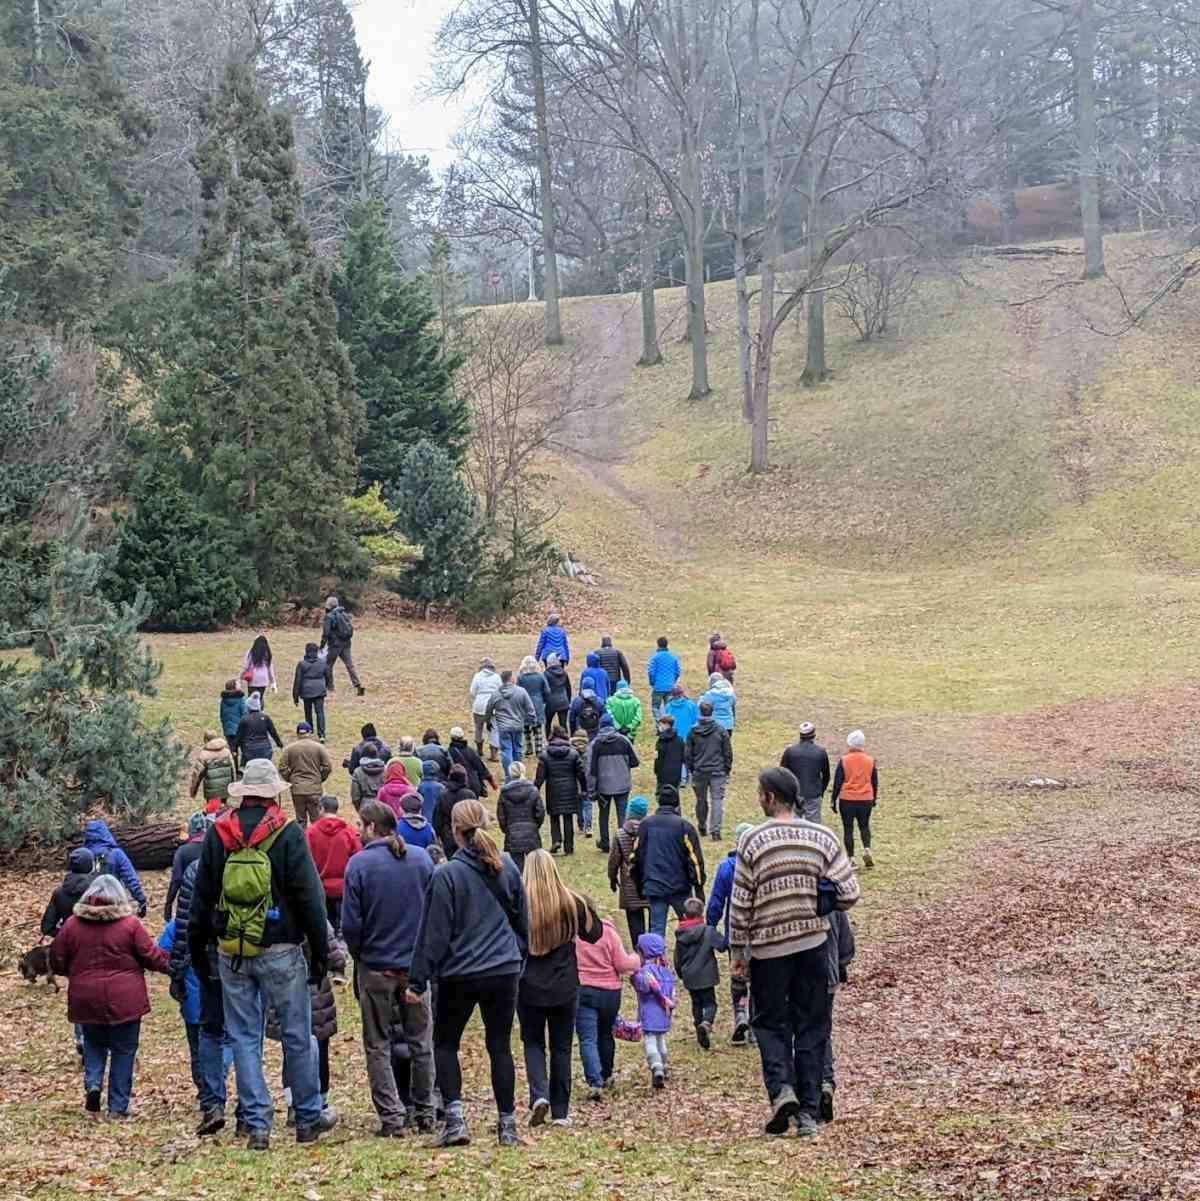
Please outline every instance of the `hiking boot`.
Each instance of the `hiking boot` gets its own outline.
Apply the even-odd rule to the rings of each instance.
[[[359,697],[365,696],[366,692],[365,687],[359,685],[356,690]]]
[[[296,1141],[299,1145],[316,1142],[321,1135],[334,1129],[338,1121],[338,1113],[327,1106],[321,1113],[316,1123],[306,1126],[296,1126]]]
[[[548,1100],[544,1098],[537,1098],[532,1104],[530,1108],[530,1127],[538,1127],[544,1123],[550,1111],[550,1105]]]
[[[405,1134],[405,1125],[402,1123],[383,1123],[376,1132],[376,1137],[383,1138],[403,1138]]]
[[[247,1142],[247,1150],[252,1151],[268,1151],[270,1148],[270,1137],[268,1133],[257,1131],[248,1135]]]
[[[556,843],[551,846],[550,853],[553,855],[559,855],[562,850],[562,844]]]
[[[652,1088],[659,1091],[665,1087],[666,1079],[665,1074],[662,1070],[652,1071]]]
[[[711,1023],[706,1021],[700,1023],[696,1028],[696,1032],[697,1040],[701,1048],[707,1050],[711,1049]]]
[[[468,1127],[464,1117],[460,1114],[452,1114],[448,1113],[443,1128],[431,1142],[430,1147],[435,1148],[465,1146],[471,1142]]]
[[[215,1135],[225,1128],[226,1122],[224,1110],[218,1107],[213,1107],[202,1111],[201,1120],[196,1132],[198,1137],[205,1137]]]
[[[605,1090],[614,1090],[616,1086],[615,1078],[612,1075],[603,1080],[602,1087]]]
[[[85,1095],[85,1111],[90,1114],[98,1114],[101,1110],[101,1089],[89,1089]]]
[[[870,868],[874,868],[875,862],[870,847],[864,847],[862,853],[863,862],[865,867]]]
[[[816,1119],[810,1114],[803,1111],[794,1118],[794,1123],[799,1137],[808,1138],[816,1136],[819,1132],[819,1125]]]
[[[831,1123],[834,1119],[834,1102],[835,1086],[829,1082],[824,1082],[822,1086],[819,1108],[819,1120],[824,1123]]]
[[[735,1023],[731,1043],[736,1046],[746,1046],[750,1031],[750,1026],[747,1009],[744,1005],[739,1005],[735,1012]]]
[[[434,1133],[436,1129],[435,1121],[431,1118],[426,1116],[416,1118],[414,1125],[416,1133],[420,1135],[429,1135]]]
[[[518,1147],[522,1145],[518,1134],[516,1114],[500,1115],[497,1126],[497,1136],[499,1145],[507,1147]]]
[[[773,1101],[773,1114],[765,1125],[765,1133],[774,1136],[780,1136],[786,1134],[793,1120],[797,1119],[801,1113],[801,1109],[794,1092],[790,1087],[784,1087]]]
[[[587,1099],[591,1102],[599,1102],[603,1100],[603,1092],[601,1088],[595,1087],[589,1087],[587,1094]]]

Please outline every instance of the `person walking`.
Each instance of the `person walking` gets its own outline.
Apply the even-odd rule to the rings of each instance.
[[[646,899],[649,907],[650,932],[665,938],[669,909],[673,909],[677,917],[683,917],[684,902],[692,895],[702,896],[705,882],[705,867],[700,837],[695,827],[681,815],[678,791],[665,785],[658,792],[658,807],[655,814],[643,820],[635,834],[631,857],[631,875],[638,894]]]
[[[352,642],[354,635],[354,625],[349,613],[339,602],[338,597],[330,595],[325,601],[325,614],[322,625],[322,637],[319,650],[326,650],[330,693],[335,690],[333,671],[335,663],[339,658],[343,661],[352,685],[360,697],[366,694],[358,674],[352,657]]]
[[[819,886],[824,880],[833,884],[835,908],[847,910],[859,899],[859,880],[832,831],[797,818],[802,802],[797,778],[784,768],[769,768],[759,776],[759,801],[766,821],[744,836],[738,843],[730,922],[733,975],[749,978],[753,1026],[761,1056],[763,1077],[772,1111],[765,1128],[769,1135],[785,1135],[793,1122],[802,1136],[815,1135],[820,1111],[824,1049],[829,1033],[832,1011],[826,941],[830,921],[818,911]]]
[[[724,801],[728,777],[732,770],[733,760],[732,744],[728,731],[715,720],[712,704],[706,699],[699,707],[700,718],[690,732],[685,749],[685,762],[696,798],[697,824],[702,834],[710,831],[714,840],[719,839],[724,813]]]
[[[519,981],[529,944],[528,906],[521,876],[511,859],[502,856],[486,830],[491,818],[480,801],[462,801],[451,814],[456,853],[433,876],[427,890],[406,996],[411,1004],[423,1003],[431,980],[438,980],[434,1030],[434,1049],[437,1080],[445,1111],[445,1124],[434,1145],[461,1146],[471,1142],[462,1101],[462,1078],[458,1054],[464,1029],[477,1006],[481,1011],[491,1072],[492,1088],[499,1116],[498,1139],[502,1146],[519,1146],[515,1109],[515,1068],[510,1045]]]
[[[546,625],[541,632],[534,655],[536,661],[546,664],[549,654],[556,654],[564,667],[570,663],[570,652],[568,636],[561,624],[560,615],[556,612],[550,612]]]
[[[522,662],[516,682],[529,696],[533,706],[535,721],[525,726],[524,733],[524,745],[526,752],[537,758],[544,748],[544,732],[549,694],[547,681],[536,660],[531,656],[527,656]]]
[[[509,765],[509,779],[501,789],[497,804],[497,822],[504,835],[504,848],[519,870],[523,871],[526,855],[541,847],[540,829],[546,817],[545,805],[535,785],[527,779],[524,763],[518,760]]]
[[[407,845],[428,850],[431,845],[438,841],[432,822],[426,819],[422,811],[422,803],[418,794],[405,795],[401,803],[402,811],[397,828],[398,835],[403,838]],[[438,801],[439,807],[443,801]]]
[[[324,745],[315,738],[311,724],[304,720],[296,726],[297,738],[285,748],[281,756],[279,770],[281,777],[289,783],[297,821],[302,829],[319,819],[324,782],[332,772],[332,760]]]
[[[658,719],[658,733],[654,766],[654,772],[657,785],[667,784],[677,789],[681,787],[685,769],[685,743],[676,732],[674,719],[664,711]]]
[[[229,785],[237,778],[235,758],[226,739],[212,730],[205,730],[204,743],[192,758],[189,785],[189,797],[194,798],[202,791],[207,811],[214,812],[226,806]]]
[[[651,1075],[653,1088],[657,1090],[665,1087],[668,1070],[668,1038],[676,1005],[674,974],[668,965],[665,939],[657,933],[647,933],[638,938],[637,949],[642,964],[631,980],[638,999],[639,1020],[643,1030],[643,1049]]]
[[[581,810],[582,799],[588,787],[582,758],[570,744],[565,729],[557,727],[551,732],[548,746],[540,755],[534,783],[538,789],[544,788],[545,806],[550,818],[552,844],[551,854],[573,855],[574,849],[574,827]]]
[[[428,760],[422,763],[422,777],[417,789],[421,799],[420,811],[427,821],[431,822],[445,793],[445,785],[442,781],[440,769],[436,761]]]
[[[436,729],[428,728],[422,736],[422,745],[416,748],[415,754],[422,762],[433,761],[438,765],[442,780],[447,779],[452,765],[452,760],[449,753],[441,744],[440,735]]]
[[[219,716],[222,731],[229,749],[233,755],[236,769],[237,759],[237,733],[240,722],[247,712],[246,698],[241,688],[241,682],[237,679],[229,679],[226,683],[220,697]]]
[[[603,718],[607,712],[603,703],[594,690],[588,688],[582,690],[572,703],[568,714],[569,726],[571,735],[582,729],[589,743],[595,738]]]
[[[46,938],[53,938],[74,912],[74,908],[88,887],[96,877],[94,859],[90,851],[81,847],[70,850],[68,858],[68,870],[61,884],[54,889],[40,924],[41,935]]]
[[[313,1046],[309,981],[318,982],[326,975],[329,956],[326,896],[301,828],[288,820],[277,800],[287,786],[269,760],[252,760],[231,792],[241,803],[209,829],[198,864],[188,934],[192,964],[202,982],[211,974],[206,947],[215,939],[228,1035],[233,1047],[238,1094],[243,1106],[250,1150],[268,1150],[274,1111],[263,1071],[262,1042],[265,1011],[273,1006],[279,1021],[296,1119],[296,1142],[311,1143],[336,1123],[336,1115],[322,1108],[317,1058]],[[307,938],[308,960],[301,948]]]
[[[860,730],[855,730],[847,738],[847,752],[840,758],[835,774],[831,798],[834,814],[841,813],[845,850],[852,863],[854,859],[854,827],[857,822],[862,844],[863,863],[868,869],[874,866],[870,824],[871,814],[878,801],[878,775],[875,760],[865,752],[865,734]]]
[[[265,694],[268,686],[273,693],[278,691],[277,679],[270,645],[265,635],[260,634],[254,640],[244,659],[242,678],[246,681],[250,697],[257,694],[265,709]]]
[[[99,1114],[106,1067],[108,1071],[107,1107],[110,1118],[128,1118],[132,1096],[134,1064],[140,1040],[141,1019],[151,1010],[144,972],[167,972],[168,956],[154,943],[137,917],[135,903],[115,875],[102,874],[90,883],[51,945],[49,956],[52,972],[68,978],[68,1019],[82,1029],[86,1113]]]
[[[323,796],[320,801],[321,817],[306,830],[306,840],[324,892],[327,918],[336,933],[340,933],[346,873],[350,861],[363,847],[359,834],[352,825],[338,815],[339,802],[336,796]]]
[[[292,692],[294,706],[303,702],[305,722],[315,729],[319,742],[324,744],[326,740],[326,725],[325,702],[328,691],[333,687],[332,666],[328,657],[321,657],[317,643],[311,642],[306,644],[304,656],[297,664],[294,675]]]
[[[417,756],[415,746],[415,739],[406,735],[399,738],[397,749],[397,758],[403,766],[410,784],[415,788],[419,788],[424,778],[424,760]]]
[[[501,674],[501,687],[490,698],[486,713],[488,722],[494,725],[499,737],[502,767],[507,780],[509,767],[512,762],[522,760],[524,756],[523,739],[524,730],[536,719],[536,713],[528,693],[513,682],[513,672],[504,670]]]
[[[402,1136],[408,1121],[407,1109],[400,1101],[392,1068],[391,1025],[399,1020],[408,1051],[416,1131],[427,1134],[434,1132],[433,1024],[429,996],[405,999],[425,896],[435,871],[427,853],[398,837],[394,812],[376,801],[365,804],[362,813],[364,848],[347,866],[342,933],[357,965],[364,1049],[372,1101],[381,1124],[378,1134],[383,1137]]]
[[[360,728],[361,740],[353,749],[350,755],[343,765],[352,777],[359,764],[366,748],[369,744],[375,747],[377,757],[381,759],[386,763],[392,759],[392,750],[385,741],[378,736],[375,725],[368,721]]]
[[[669,643],[667,637],[659,637],[657,641],[657,650],[647,663],[647,673],[651,694],[651,705],[653,714],[656,719],[662,715],[674,689],[682,674],[682,669],[679,659],[669,648]]]
[[[474,738],[476,751],[479,756],[483,756],[483,748],[490,726],[487,714],[492,697],[502,687],[502,679],[496,670],[494,661],[486,656],[481,661],[479,669],[473,678],[470,687],[470,694],[474,724]],[[489,749],[489,759],[494,762],[498,759],[495,749]]]
[[[118,844],[109,827],[103,820],[95,819],[85,824],[83,847],[93,855],[95,875],[109,874],[114,875],[130,895],[137,906],[137,917],[144,918],[147,912],[148,902],[138,874],[127,854]]]
[[[599,665],[605,672],[608,678],[610,695],[616,692],[621,683],[631,683],[631,675],[628,660],[622,651],[615,647],[611,635],[602,636],[600,649],[596,653]]]
[[[699,720],[699,708],[697,702],[688,697],[682,685],[676,684],[672,691],[671,697],[665,708],[665,714],[673,719],[676,733],[685,745],[692,729]],[[685,762],[680,786],[686,785],[689,780],[689,773]]]
[[[642,724],[644,714],[641,702],[634,694],[629,684],[623,682],[618,688],[616,694],[610,697],[606,707],[619,733],[628,738],[631,743],[635,743]]]
[[[580,677],[579,686],[579,691],[582,695],[586,689],[591,689],[602,704],[606,702],[613,690],[607,672],[601,667],[598,652],[589,652],[586,657],[586,666]]]
[[[639,891],[632,873],[633,850],[641,823],[648,815],[648,803],[645,797],[638,796],[629,801],[626,821],[615,835],[608,862],[608,877],[611,890],[618,893],[619,907],[625,914],[631,942],[635,946],[640,935],[646,932],[649,904]]]
[[[609,919],[602,919],[600,939],[592,943],[577,936],[575,943],[579,983],[575,1028],[579,1043],[579,1054],[588,1088],[588,1100],[601,1101],[604,1089],[611,1089],[614,1084],[616,1046],[613,1028],[620,1011],[622,978],[630,976],[641,967],[640,956],[625,951],[616,928]]]
[[[177,848],[173,854],[171,872],[163,913],[165,922],[172,921],[172,910],[182,884],[183,875],[190,864],[198,859],[209,822],[205,813],[195,813],[189,818],[186,841]]]
[[[481,751],[469,746],[463,728],[457,726],[450,729],[450,738],[449,753],[453,763],[462,766],[466,774],[467,785],[474,797],[486,797],[489,789],[497,786],[495,780],[482,757]],[[447,776],[452,777],[452,771]]]
[[[615,806],[617,828],[622,827],[626,819],[626,805],[632,786],[632,770],[641,764],[630,740],[616,730],[611,715],[606,713],[601,720],[599,731],[589,747],[586,769],[588,790],[599,802],[599,833],[597,849],[606,853],[610,850],[609,825],[610,810]]]
[[[576,951],[576,938],[592,944],[598,942],[603,932],[599,917],[584,898],[564,887],[552,856],[540,849],[530,852],[523,873],[529,913],[529,952],[518,991],[518,1012],[530,1098],[530,1125],[541,1126],[548,1114],[555,1125],[568,1126],[571,1089],[571,1053],[580,983]],[[549,1044],[549,1068],[547,1072],[547,1040]]]
[[[732,686],[737,665],[735,657],[720,632],[713,634],[710,638],[710,643],[706,666],[706,671],[710,678],[715,673],[720,673]]]
[[[566,730],[568,723],[568,715],[573,697],[571,682],[566,669],[561,666],[557,655],[551,654],[548,658],[544,676],[546,687],[545,731],[547,739],[556,724]]]
[[[368,743],[351,778],[351,801],[356,811],[361,810],[362,805],[375,798],[385,781],[385,774],[390,764],[385,764],[375,743]],[[398,766],[403,770],[403,764],[397,761]]]
[[[802,814],[805,820],[822,825],[822,809],[823,797],[830,784],[830,765],[828,755],[824,748],[816,743],[816,729],[812,722],[804,721],[799,728],[799,740],[784,751],[779,764],[793,773],[799,784],[803,803]]]
[[[262,710],[262,701],[259,694],[253,692],[247,700],[247,712],[240,722],[236,738],[238,754],[243,767],[254,759],[272,760],[272,743],[282,750],[283,743],[271,717]]]
[[[736,867],[737,847],[742,837],[755,828],[752,822],[742,822],[735,827],[733,847],[719,865],[714,876],[706,911],[705,920],[708,926],[722,931],[726,945],[728,945],[733,886]],[[734,1026],[731,1042],[734,1046],[747,1046],[750,1033],[749,994],[748,980],[730,974],[730,989]]]
[[[450,778],[434,815],[433,824],[435,834],[440,843],[447,858],[453,854],[457,848],[453,838],[451,817],[454,807],[462,800],[478,799],[475,792],[469,786],[466,769],[460,764],[456,764],[451,768]]]
[[[697,1041],[702,1050],[711,1049],[711,1036],[718,1012],[716,989],[719,982],[719,968],[715,952],[727,950],[726,938],[717,930],[704,921],[705,904],[699,897],[690,897],[684,904],[684,914],[676,930],[674,965],[675,975],[689,992]]]
[[[700,698],[701,705],[707,702],[712,706],[714,719],[732,735],[736,726],[736,695],[728,679],[718,672],[710,675],[709,688]]]
[[[398,822],[403,814],[403,802],[406,797],[413,796],[417,798],[417,812],[421,811],[421,800],[419,792],[409,781],[403,762],[394,758],[386,764],[384,771],[384,781],[373,798],[387,805],[396,814]]]

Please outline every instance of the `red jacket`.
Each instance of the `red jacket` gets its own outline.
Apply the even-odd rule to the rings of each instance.
[[[340,899],[344,893],[344,878],[349,859],[363,849],[360,837],[351,825],[338,816],[330,814],[322,817],[307,829],[308,845],[327,897]]]
[[[140,1019],[151,1010],[144,972],[148,970],[166,973],[169,963],[166,953],[157,946],[135,915],[137,907],[132,903],[102,906],[85,906],[82,900],[52,943],[50,955],[54,973],[68,976],[68,1020],[78,1024],[115,1025]]]

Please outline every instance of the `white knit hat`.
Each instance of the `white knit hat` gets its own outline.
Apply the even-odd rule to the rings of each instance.
[[[850,733],[847,738],[847,746],[852,749],[863,749],[865,746],[865,735],[862,730],[855,730]]]

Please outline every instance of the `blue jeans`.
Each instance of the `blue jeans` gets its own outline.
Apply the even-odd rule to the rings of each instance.
[[[651,698],[652,713],[656,721],[660,718],[671,698],[671,690],[666,691],[652,691]]]
[[[199,1033],[198,1057],[201,1079],[199,1083],[199,1102],[202,1109],[225,1108],[227,1097],[227,1078],[234,1059],[233,1047],[225,1035],[212,1035],[201,1026]]]
[[[523,760],[523,733],[520,729],[511,731],[499,730],[500,754],[506,781],[508,777],[508,770],[511,762]]]
[[[687,899],[687,894],[683,894],[676,897],[666,898],[648,898],[650,913],[650,932],[656,933],[665,938],[668,919],[668,908],[673,909],[677,917],[682,919],[684,903]]]
[[[593,812],[594,802],[591,794],[586,794],[581,796],[578,820],[578,827],[580,831],[591,831],[593,824]]]
[[[137,1020],[113,1025],[83,1024],[84,1068],[85,1090],[100,1091],[103,1085],[106,1065],[108,1068],[108,1112],[112,1114],[124,1114],[129,1111],[133,1084],[134,1063],[139,1045],[141,1020]]]
[[[262,1051],[265,1010],[271,1006],[275,1011],[279,1022],[298,1128],[316,1125],[322,1115],[317,1059],[312,1046],[311,1005],[307,981],[308,966],[300,947],[270,948],[257,957],[243,958],[235,971],[232,957],[220,954],[219,967],[224,999],[226,1031],[232,1046],[238,1093],[249,1133],[270,1133],[273,1120],[273,1104],[263,1071]]]
[[[584,986],[579,989],[576,1017],[576,1029],[579,1042],[580,1057],[585,1077],[590,1088],[598,1088],[614,1074],[616,1045],[613,1033],[613,1025],[619,1013],[622,994],[620,989],[611,990]]]

